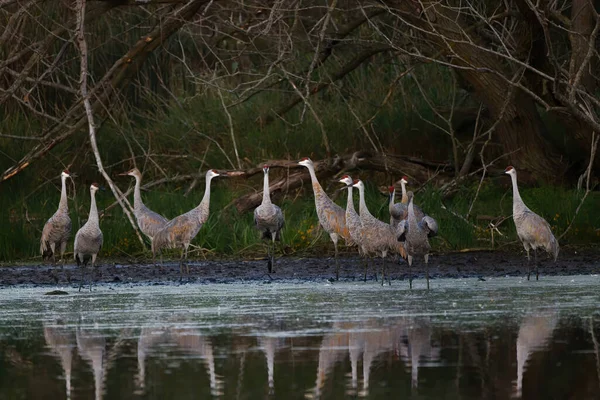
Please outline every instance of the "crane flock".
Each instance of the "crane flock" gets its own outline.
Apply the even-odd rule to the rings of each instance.
[[[437,235],[439,230],[437,221],[416,205],[414,192],[406,190],[407,177],[403,176],[400,181],[402,192],[401,203],[395,203],[395,187],[389,187],[389,223],[380,220],[371,214],[366,204],[364,183],[358,179],[354,180],[347,174],[338,180],[345,185],[348,194],[346,210],[339,206],[329,197],[317,179],[313,161],[309,158],[302,158],[298,164],[307,168],[310,176],[318,219],[323,230],[328,233],[334,245],[335,275],[339,280],[340,266],[338,254],[338,240],[343,239],[348,247],[356,246],[360,255],[365,259],[365,282],[367,277],[368,260],[373,256],[382,257],[381,284],[384,284],[386,272],[386,258],[390,255],[398,259],[405,259],[409,267],[409,286],[412,290],[412,279],[411,268],[414,257],[423,257],[426,267],[427,290],[430,286],[428,265],[431,248],[429,239]],[[213,178],[228,175],[211,169],[206,172],[205,191],[201,202],[197,207],[170,220],[146,207],[141,198],[141,172],[135,168],[122,174],[135,177],[134,200],[134,215],[141,232],[150,239],[154,263],[158,253],[167,248],[181,248],[180,269],[182,277],[184,264],[189,275],[187,256],[189,246],[209,217],[211,182]],[[559,245],[548,223],[525,205],[519,194],[516,169],[510,165],[504,172],[511,177],[513,193],[513,217],[518,236],[526,251],[528,270],[527,279],[530,280],[530,250],[534,251],[536,279],[539,279],[537,249],[542,248],[556,260],[559,252]],[[51,258],[56,265],[56,253],[60,252],[60,260],[64,266],[64,255],[71,233],[72,226],[68,208],[66,179],[73,176],[66,170],[61,173],[61,194],[58,209],[44,226],[40,242],[40,251],[43,258]],[[103,242],[95,196],[100,187],[94,182],[90,187],[90,210],[88,220],[76,233],[74,244],[74,259],[81,270],[80,291],[83,284],[86,267],[91,260],[92,270],[90,284],[91,291],[93,280],[93,270]],[[267,268],[270,275],[274,270],[275,241],[280,241],[285,221],[281,208],[271,202],[269,180],[269,165],[264,165],[263,170],[264,177],[262,202],[254,211],[254,223],[262,238],[267,240]],[[353,188],[357,188],[359,193],[359,208],[357,213],[354,205]]]

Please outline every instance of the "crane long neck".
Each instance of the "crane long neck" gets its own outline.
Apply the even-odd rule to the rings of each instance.
[[[414,209],[413,198],[411,197],[408,203],[408,220],[409,224],[414,223],[416,223],[416,218]]]
[[[212,177],[207,177],[206,179],[205,190],[203,198],[201,202],[197,208],[198,209],[200,210],[201,214],[200,216],[201,222],[205,222],[208,217],[209,213],[210,196],[210,192]]]
[[[513,192],[513,214],[515,214],[518,210],[520,208],[524,206],[524,204],[520,195],[517,182],[517,178],[516,173],[512,174],[511,175],[512,184]]]
[[[308,165],[307,168],[308,168],[311,179],[311,181],[313,186],[313,190],[316,192],[322,192],[323,190],[317,178],[313,165]]]
[[[352,185],[349,185],[348,188],[348,194],[346,210],[355,210],[353,199],[353,189]]]
[[[65,176],[61,176],[61,195],[59,205],[59,209],[64,211],[68,211],[68,204],[67,193],[66,182],[66,178]]]
[[[360,185],[362,186],[358,186],[359,194],[359,211],[361,216],[371,215],[368,209],[365,201],[364,190],[364,186]]]
[[[408,198],[406,188],[406,184],[403,182],[401,182],[402,195],[401,202],[401,203],[406,204],[408,203]]]
[[[389,196],[389,207],[388,207],[391,213],[391,211],[395,201],[395,189],[394,189]]]
[[[268,172],[264,173],[263,194],[263,198],[262,203],[265,204],[271,204],[270,193],[269,181],[269,177]]]
[[[136,181],[134,191],[134,208],[137,209],[144,203],[142,203],[141,194],[141,177],[137,175],[135,175],[135,179]]]
[[[96,201],[95,196],[95,192],[96,191],[92,190],[90,191],[91,195],[91,202],[89,216],[88,221],[89,223],[93,223],[97,225],[99,224],[99,219]]]

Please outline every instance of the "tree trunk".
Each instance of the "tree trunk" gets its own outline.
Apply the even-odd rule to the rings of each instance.
[[[413,2],[401,2],[395,4],[406,13],[402,15],[406,20],[422,29],[421,32],[427,40],[434,43],[456,68],[457,74],[461,77],[461,81],[469,84],[469,89],[488,107],[492,119],[501,118],[495,133],[506,153],[510,153],[510,162],[518,168],[526,170],[538,178],[549,180],[563,173],[566,168],[554,148],[545,138],[546,132],[533,99],[518,89],[512,88],[502,76],[510,76],[506,69],[502,58],[480,48],[485,46],[482,39],[469,28],[463,17],[452,8],[442,5],[437,2],[423,2],[424,11],[416,14]]]

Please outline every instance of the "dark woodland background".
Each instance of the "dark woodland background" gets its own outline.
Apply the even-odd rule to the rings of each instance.
[[[329,245],[318,228],[306,172],[291,162],[307,155],[319,163],[319,178],[341,205],[346,200],[334,178],[345,172],[369,182],[368,207],[383,220],[388,220],[386,187],[408,174],[419,203],[440,221],[441,233],[434,246],[440,250],[513,246],[516,239],[511,218],[510,180],[501,173],[509,163],[517,168],[525,202],[549,221],[562,244],[594,244],[600,237],[599,195],[595,190],[600,163],[596,155],[600,125],[599,49],[600,2],[588,0],[425,1],[413,0],[383,1],[292,0],[270,1],[146,0],[81,1],[0,0],[0,224],[0,260],[37,257],[41,228],[58,204],[59,173],[65,167],[79,175],[68,185],[74,230],[88,217],[88,185],[95,180],[112,187],[99,199],[105,236],[104,256],[137,257],[145,250],[115,199],[131,187],[131,179],[116,176],[135,165],[144,172],[145,203],[169,219],[195,206],[202,196],[204,172],[209,168],[243,171],[238,178],[215,180],[211,218],[195,243],[197,255],[250,255],[261,249],[250,212],[260,199],[262,162],[273,164],[274,199],[283,207],[288,221],[284,238],[286,254],[302,254]],[[95,129],[90,131],[84,101],[88,99]],[[84,52],[76,38],[82,32],[88,45]]]

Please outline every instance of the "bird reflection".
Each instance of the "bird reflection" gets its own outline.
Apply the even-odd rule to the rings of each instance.
[[[430,362],[439,360],[440,356],[441,348],[432,346],[431,335],[432,337],[432,327],[429,319],[420,318],[408,319],[404,326],[404,330],[402,340],[400,344],[400,355],[402,360],[411,367],[411,388],[418,389],[418,373],[420,362],[424,359]]]
[[[348,331],[354,327],[355,323],[335,323],[332,328],[334,332],[324,336],[319,352],[319,358],[318,362],[316,383],[313,389],[306,393],[306,398],[315,398],[317,399],[321,397],[321,392],[325,383],[327,376],[336,363],[344,359],[348,352],[349,348],[349,335]]]
[[[99,330],[87,328],[79,325],[76,332],[76,339],[78,351],[82,359],[89,363],[93,372],[95,388],[95,400],[102,399],[104,391],[106,360],[106,340],[104,335]]]
[[[74,349],[77,345],[74,330],[72,327],[65,326],[63,321],[59,319],[52,323],[44,323],[44,336],[47,345],[54,354],[59,360],[64,373],[66,388],[66,398],[71,399],[71,375]]]
[[[264,352],[266,357],[268,373],[268,380],[269,394],[274,394],[274,360],[276,351],[284,346],[285,342],[283,338],[276,337],[270,336],[263,336],[258,338],[258,343]]]
[[[432,329],[429,319],[399,319],[393,324],[384,325],[382,320],[372,320],[348,323],[335,323],[332,328],[334,332],[324,336],[320,349],[316,383],[314,387],[306,394],[306,398],[318,398],[322,396],[322,391],[327,377],[335,365],[349,355],[351,368],[348,389],[349,394],[353,394],[362,397],[369,395],[370,379],[371,370],[375,360],[383,354],[399,351],[400,357],[411,369],[412,388],[418,388],[418,370],[421,362],[425,360],[430,362],[440,360],[441,347],[432,345]],[[362,387],[359,387],[359,362],[362,355]]]
[[[363,332],[360,332],[360,339],[359,344],[362,345],[363,363],[363,383],[362,390],[357,393],[361,397],[369,395],[370,376],[371,368],[374,361],[379,355],[393,351],[397,346],[403,326],[402,324],[396,324],[388,327],[378,328],[376,324],[368,323],[362,327]]]
[[[168,331],[164,328],[155,328],[143,327],[141,331],[138,341],[137,351],[138,371],[135,378],[136,392],[139,395],[144,393],[145,389],[145,362],[147,353],[151,351],[151,348],[158,344],[168,340]]]
[[[146,356],[151,352],[154,347],[167,344],[171,345],[173,344],[187,355],[196,356],[200,357],[205,363],[208,373],[210,384],[211,394],[214,396],[223,395],[222,390],[223,382],[221,377],[216,374],[212,342],[203,336],[197,329],[191,328],[160,327],[158,328],[143,328],[138,341],[138,373],[136,377],[136,385],[138,388],[138,392],[143,392],[145,388],[145,364]]]
[[[522,395],[522,387],[523,377],[526,367],[527,362],[532,353],[541,348],[547,345],[557,324],[558,317],[556,312],[530,314],[524,317],[521,323],[518,334],[516,346],[517,356],[517,378],[514,396],[520,398]]]

